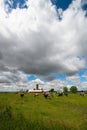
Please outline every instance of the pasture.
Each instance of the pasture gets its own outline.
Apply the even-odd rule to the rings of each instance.
[[[69,96],[64,96],[58,97],[58,95],[56,93],[52,99],[45,99],[43,95],[42,94],[38,94],[40,95],[35,97],[33,94],[31,94],[25,93],[24,97],[20,97],[20,94],[18,93],[0,93],[0,130],[87,130],[87,95],[83,97],[78,94],[80,93],[74,94],[69,94]]]

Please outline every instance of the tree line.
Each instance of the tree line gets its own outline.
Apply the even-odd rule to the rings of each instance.
[[[78,90],[76,86],[71,86],[70,88],[70,92],[73,93],[77,93]],[[67,94],[69,90],[68,91],[68,87],[64,87],[63,89],[63,93],[66,94]],[[52,88],[51,87],[50,92],[54,92],[54,88]]]

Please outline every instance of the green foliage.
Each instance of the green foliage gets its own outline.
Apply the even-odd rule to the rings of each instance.
[[[50,92],[54,92],[54,88],[52,88],[51,87]]]
[[[6,107],[3,113],[3,117],[8,120],[8,119],[12,119],[12,108],[10,106],[6,106]]]
[[[64,94],[67,94],[68,93],[68,89],[69,88],[65,87],[63,89]]]
[[[71,86],[70,91],[73,93],[77,93],[77,87],[75,86]]]

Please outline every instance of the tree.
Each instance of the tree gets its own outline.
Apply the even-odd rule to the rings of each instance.
[[[71,86],[70,90],[72,93],[76,93],[77,91],[77,87],[75,86]]]
[[[68,93],[68,89],[69,88],[65,87],[63,89],[64,94],[67,94]]]
[[[51,87],[50,92],[54,92],[54,88],[52,88]]]

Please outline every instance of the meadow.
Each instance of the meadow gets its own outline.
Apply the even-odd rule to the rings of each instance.
[[[71,94],[71,92],[68,96],[64,96],[58,97],[58,95],[56,94],[51,98],[53,99],[45,99],[43,95],[42,94],[38,94],[40,95],[36,97],[32,94],[25,93],[24,97],[20,97],[20,94],[18,93],[0,93],[0,130],[87,130],[87,95],[83,97],[78,94],[80,93],[75,94]]]

